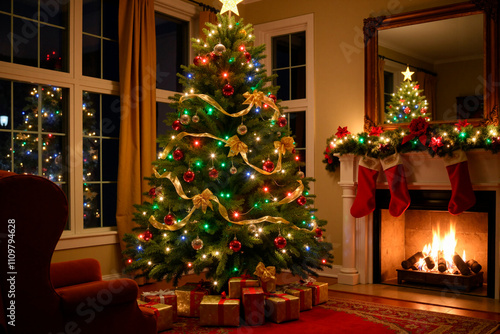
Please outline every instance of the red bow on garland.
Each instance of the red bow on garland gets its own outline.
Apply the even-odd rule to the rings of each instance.
[[[347,126],[345,127],[341,127],[339,126],[335,135],[340,139],[350,134],[352,134],[347,130]]]
[[[383,131],[381,127],[380,127],[372,127],[370,131],[369,136],[381,136],[379,135],[383,133]]]
[[[429,146],[430,147],[432,148],[434,152],[436,152],[438,148],[443,146],[442,139],[442,137],[432,137]]]
[[[458,130],[460,131],[467,126],[471,124],[466,121],[468,120],[460,120],[459,122],[454,125],[457,126]]]
[[[402,145],[409,141],[415,138],[416,137],[418,137],[419,141],[425,146],[427,138],[427,137],[426,133],[429,126],[428,122],[422,117],[418,117],[418,118],[412,120],[412,121],[409,126],[410,132],[410,134],[404,137],[402,141]]]

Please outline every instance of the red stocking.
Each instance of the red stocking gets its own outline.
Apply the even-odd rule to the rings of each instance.
[[[449,157],[450,156],[443,157],[444,162],[450,179],[452,190],[452,195],[448,206],[448,210],[452,215],[457,215],[468,209],[474,205],[476,201],[470,178],[467,159],[465,152],[461,150],[453,151],[453,156]]]
[[[352,216],[356,218],[360,218],[365,216],[372,212],[375,208],[375,201],[376,181],[379,173],[380,165],[379,160],[366,156],[361,159],[358,169],[358,185],[356,197],[350,211]]]
[[[381,160],[381,162],[385,175],[387,179],[391,195],[391,198],[389,206],[389,212],[393,217],[398,217],[404,213],[410,204],[411,201],[407,186],[406,179],[401,157],[397,152],[395,154]]]

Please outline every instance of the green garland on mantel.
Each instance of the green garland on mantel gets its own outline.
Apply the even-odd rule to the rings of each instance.
[[[381,127],[372,127],[369,133],[364,132],[353,135],[344,127],[338,127],[337,133],[328,138],[323,161],[326,165],[326,170],[334,172],[340,164],[339,159],[333,154],[353,154],[361,156],[367,155],[374,158],[384,158],[397,152],[402,153],[427,151],[433,158],[436,154],[441,157],[451,155],[453,151],[460,149],[466,151],[474,149],[483,149],[497,154],[500,150],[500,125],[474,126],[463,119],[455,124],[430,124],[424,118],[420,117],[413,120],[408,127],[400,127],[394,130],[383,131]]]

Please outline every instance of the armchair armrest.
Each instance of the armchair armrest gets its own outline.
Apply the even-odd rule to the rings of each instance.
[[[136,303],[138,292],[138,286],[136,282],[130,279],[117,279],[108,281],[98,281],[63,287],[55,289],[56,293],[61,297],[61,302],[65,313],[81,313],[84,309],[93,308],[97,311],[101,310],[106,307],[126,303]]]
[[[52,263],[50,267],[50,275],[52,284],[54,288],[57,288],[79,284],[96,281],[101,281],[102,279],[100,264],[97,260],[88,258],[84,259],[62,262],[56,263]]]

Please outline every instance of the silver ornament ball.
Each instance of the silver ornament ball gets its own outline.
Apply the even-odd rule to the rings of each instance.
[[[219,43],[216,45],[215,45],[214,49],[214,53],[219,56],[221,56],[223,52],[227,51],[226,50],[226,48],[223,44]]]
[[[198,237],[192,241],[191,244],[193,248],[193,249],[198,250],[202,249],[203,247],[203,241]]]
[[[239,125],[237,129],[237,133],[240,135],[244,135],[246,134],[248,130],[246,126],[244,124],[240,124],[242,125]]]
[[[181,115],[180,120],[181,124],[186,125],[190,123],[191,119],[192,118],[188,115],[186,114],[182,114],[184,115]]]
[[[194,123],[198,123],[200,119],[198,115],[196,113],[192,118],[192,120]]]
[[[237,168],[233,166],[230,168],[230,173],[232,174],[236,174],[237,172]]]
[[[257,229],[256,225],[252,224],[251,224],[249,225],[248,226],[248,230],[250,233],[254,233],[258,230]]]

